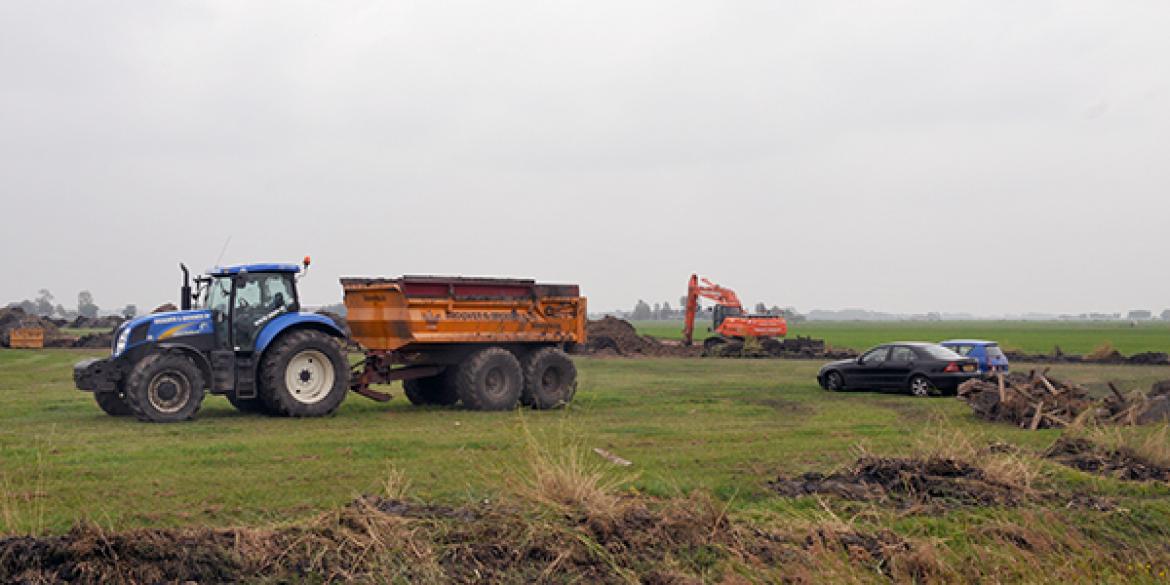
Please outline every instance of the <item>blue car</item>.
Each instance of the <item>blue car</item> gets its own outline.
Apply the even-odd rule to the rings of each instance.
[[[979,362],[980,372],[985,374],[1000,371],[1005,373],[1009,371],[1009,362],[1006,356],[999,347],[996,341],[957,339],[944,341],[939,344],[963,356],[974,358]]]

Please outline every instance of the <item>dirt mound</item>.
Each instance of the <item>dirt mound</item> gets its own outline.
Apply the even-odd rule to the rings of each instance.
[[[842,551],[855,571],[905,581],[921,580],[939,570],[920,552],[926,545],[913,544],[889,530],[869,531],[823,524],[789,532],[773,532],[727,517],[725,506],[706,496],[698,495],[665,501],[630,496],[604,511],[575,509],[553,515],[494,503],[458,508],[363,496],[343,509],[322,515],[304,525],[267,530],[229,529],[167,529],[108,532],[93,524],[80,525],[63,536],[0,538],[0,582],[152,583],[171,582],[439,582],[474,583],[573,582],[602,583],[701,583],[722,561],[737,562],[752,581],[769,581],[778,569],[813,574],[825,559],[842,559]]]
[[[1170,354],[1159,352],[1143,352],[1127,356],[1113,348],[1104,346],[1084,355],[1066,353],[1058,346],[1054,346],[1052,352],[1045,354],[1032,354],[1011,350],[1004,351],[1007,358],[1014,362],[1063,363],[1089,363],[1122,365],[1126,364],[1135,365],[1170,365]]]
[[[1145,424],[1170,420],[1170,383],[1155,384],[1148,394],[1133,392],[1126,396],[1110,383],[1112,394],[1100,400],[1093,399],[1084,387],[1065,383],[1034,372],[1027,374],[1013,373],[1001,378],[969,380],[958,388],[958,397],[967,403],[978,416],[990,421],[1009,422],[1028,429],[1068,427],[1076,417],[1086,414],[1096,421],[1111,424]]]
[[[664,343],[652,337],[639,335],[633,325],[622,319],[607,316],[599,320],[590,320],[587,324],[587,341],[583,349],[588,353],[605,355],[636,356],[665,356],[696,357],[699,353],[699,348]]]
[[[99,329],[104,328],[112,330],[126,320],[121,316],[89,317],[79,316],[69,324],[69,327],[77,329],[86,328]]]
[[[171,303],[166,303],[157,307],[151,311],[152,314],[157,313],[179,311],[178,307]]]
[[[71,342],[69,347],[78,348],[108,348],[112,347],[113,341],[113,331],[110,332],[87,334]]]
[[[19,328],[38,328],[43,329],[46,346],[61,336],[55,323],[47,318],[29,314],[19,307],[0,308],[0,346],[8,347],[11,330]]]
[[[1125,447],[1110,448],[1098,445],[1084,438],[1074,437],[1061,437],[1044,453],[1044,457],[1073,468],[1092,473],[1111,476],[1119,479],[1136,481],[1151,480],[1170,481],[1170,469],[1144,459],[1132,450]]]
[[[958,506],[1017,505],[1026,491],[1015,485],[1007,484],[990,479],[982,469],[968,463],[947,458],[933,457],[925,459],[862,457],[851,468],[828,475],[812,472],[793,478],[779,478],[770,482],[768,486],[781,495],[792,497],[814,494],[831,494],[845,499],[866,501],[875,500],[891,503],[902,508],[924,506],[943,509]]]

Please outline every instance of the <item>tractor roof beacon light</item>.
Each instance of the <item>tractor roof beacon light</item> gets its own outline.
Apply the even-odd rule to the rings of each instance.
[[[297,277],[298,281],[306,275],[308,271],[311,264],[311,259],[309,255],[304,256],[302,263],[303,265],[303,270]]]

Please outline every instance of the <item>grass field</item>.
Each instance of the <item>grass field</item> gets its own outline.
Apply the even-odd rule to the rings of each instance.
[[[271,526],[298,522],[347,503],[360,494],[380,492],[387,477],[399,473],[409,479],[412,497],[457,505],[495,499],[526,467],[529,444],[575,444],[587,450],[598,446],[633,461],[636,474],[622,489],[658,498],[673,498],[696,490],[710,493],[737,518],[763,522],[819,521],[858,512],[856,507],[835,508],[814,498],[785,499],[770,492],[765,483],[779,474],[793,475],[811,470],[828,471],[852,463],[859,451],[901,456],[923,448],[924,437],[961,436],[974,442],[1003,441],[1034,451],[1047,447],[1059,431],[1029,431],[977,421],[957,399],[920,399],[896,394],[823,392],[815,383],[816,362],[776,360],[579,359],[580,389],[572,407],[562,411],[486,413],[412,406],[400,398],[383,405],[352,395],[335,417],[296,420],[237,414],[222,397],[209,397],[194,423],[155,425],[102,415],[89,395],[72,389],[70,364],[75,360],[102,352],[76,350],[0,351],[0,533],[61,533],[82,519],[112,530],[140,527],[203,526]],[[1170,486],[1131,484],[1044,464],[1044,481],[1064,490],[1089,490],[1122,500],[1124,516],[1039,508],[958,510],[939,515],[913,515],[873,510],[849,522],[891,529],[904,536],[944,543],[959,566],[981,555],[966,534],[984,523],[1030,522],[1042,511],[1086,530],[1105,530],[1126,547],[1165,541],[1170,515]],[[1170,368],[1077,365],[1055,367],[1052,375],[1097,385],[1111,379],[1133,389],[1170,376]]]
[[[1107,342],[1125,355],[1149,351],[1170,353],[1170,322],[1142,322],[1132,325],[1128,322],[1029,322],[995,321],[889,322],[815,322],[790,323],[789,336],[806,336],[825,339],[831,346],[861,351],[876,344],[893,341],[938,341],[954,338],[988,339],[998,341],[1004,349],[1047,354],[1057,345],[1066,353],[1085,354]],[[682,321],[634,321],[640,333],[666,339],[681,339]],[[708,335],[709,322],[696,323],[696,338],[702,339]]]

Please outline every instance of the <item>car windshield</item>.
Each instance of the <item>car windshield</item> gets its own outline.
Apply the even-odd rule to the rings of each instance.
[[[924,345],[919,348],[933,358],[941,360],[952,360],[962,358],[962,356],[948,348],[938,345]]]

